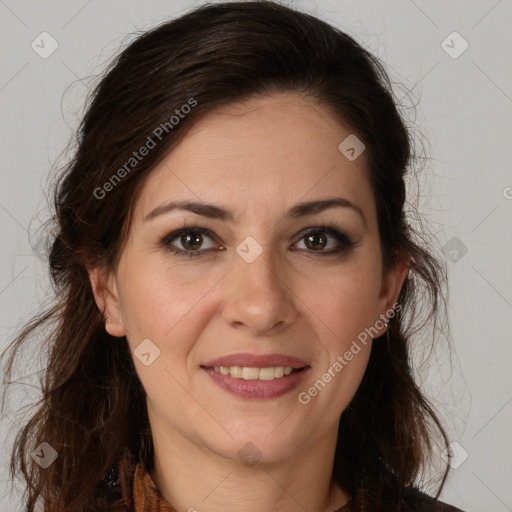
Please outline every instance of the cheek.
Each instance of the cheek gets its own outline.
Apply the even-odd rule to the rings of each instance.
[[[367,330],[378,320],[377,309],[378,288],[376,282],[378,276],[371,270],[363,274],[347,268],[331,276],[329,280],[317,280],[316,292],[310,295],[307,304],[310,311],[309,316],[316,324],[315,330],[318,334],[318,346],[315,352],[315,370],[305,387],[301,389],[298,399],[312,414],[312,421],[318,421],[319,416],[327,423],[335,422],[346,408],[355,394],[366,371],[372,344],[372,337]]]
[[[212,300],[207,291],[213,292],[215,283],[218,279],[206,278],[202,275],[190,276],[174,268],[164,268],[156,263],[147,265],[142,261],[136,263],[133,259],[119,267],[119,281],[125,284],[119,290],[120,303],[128,341],[138,376],[146,392],[148,401],[153,409],[165,416],[173,414],[169,409],[169,401],[172,396],[173,410],[186,410],[191,408],[190,395],[183,390],[191,387],[190,375],[192,374],[193,354],[199,338],[213,312]],[[137,358],[137,348],[143,340],[150,340],[159,349],[158,356],[147,366]]]
[[[381,278],[379,260],[373,255],[379,252],[367,251],[352,259],[330,272],[315,276],[313,281],[308,280],[300,295],[307,297],[308,315],[316,324],[315,330],[318,334],[319,346],[316,351],[316,370],[299,399],[300,403],[313,405],[311,410],[320,411],[329,416],[329,421],[334,421],[347,406],[357,390],[366,370],[370,354],[372,342],[371,328],[379,318],[379,299]]]
[[[162,354],[169,352],[175,355],[190,350],[194,341],[205,326],[211,313],[211,299],[207,296],[213,292],[220,277],[211,271],[206,278],[204,273],[191,275],[181,268],[169,268],[154,261],[150,265],[142,259],[137,261],[133,259],[119,266],[119,281],[125,284],[119,290],[120,302],[124,324],[132,350],[144,339],[150,339],[162,350]]]
[[[325,272],[307,280],[301,293],[306,299],[307,304],[311,311],[315,315],[329,327],[332,348],[337,348],[342,350],[346,343],[353,339],[366,328],[375,324],[379,317],[381,276],[379,270],[379,262],[372,258],[366,258],[361,257],[337,268],[333,268],[331,272]]]

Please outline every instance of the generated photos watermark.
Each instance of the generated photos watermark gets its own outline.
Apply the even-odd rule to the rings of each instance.
[[[191,98],[178,109],[175,110],[176,115],[171,116],[168,121],[161,123],[157,126],[138,150],[133,152],[132,156],[100,187],[95,188],[93,193],[96,199],[101,200],[105,198],[109,192],[111,192],[129,173],[133,171],[136,167],[157,145],[155,138],[160,142],[164,136],[174,129],[186,115],[190,113],[193,107],[197,106],[198,102],[193,98]]]
[[[318,395],[321,390],[325,388],[328,383],[347,366],[362,349],[361,345],[366,346],[369,340],[373,339],[386,325],[386,322],[393,318],[402,308],[401,304],[396,303],[393,307],[387,310],[385,314],[381,314],[379,319],[375,322],[373,326],[366,328],[358,334],[357,339],[354,339],[350,347],[343,355],[339,355],[334,363],[316,380],[314,384],[305,391],[299,393],[298,400],[301,404],[305,405],[309,404],[312,398]]]

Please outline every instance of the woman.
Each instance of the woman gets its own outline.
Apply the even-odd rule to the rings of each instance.
[[[408,132],[392,98],[389,80],[380,63],[348,36],[318,19],[271,2],[236,2],[203,7],[141,35],[118,56],[94,92],[79,131],[77,151],[55,188],[56,233],[50,253],[50,266],[57,293],[55,306],[26,327],[12,347],[9,372],[15,352],[33,331],[50,323],[48,368],[41,406],[17,438],[11,461],[28,482],[27,510],[34,511],[39,499],[45,511],[243,510],[248,511],[456,511],[414,487],[427,465],[437,436],[447,442],[445,431],[414,380],[409,362],[410,335],[435,316],[441,301],[442,268],[409,228],[405,214],[405,176],[413,158]]]

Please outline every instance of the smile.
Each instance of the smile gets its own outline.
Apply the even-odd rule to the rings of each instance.
[[[261,399],[274,399],[290,393],[297,389],[301,384],[309,373],[310,366],[299,368],[285,367],[281,366],[275,367],[239,367],[241,366],[207,367],[202,366],[202,369],[219,389],[237,397],[248,400]]]

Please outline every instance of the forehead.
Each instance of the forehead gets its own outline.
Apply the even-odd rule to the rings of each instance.
[[[373,197],[370,187],[364,152],[352,162],[338,148],[347,137],[353,136],[350,128],[338,122],[326,107],[294,94],[281,94],[276,96],[261,97],[224,107],[209,114],[195,124],[180,142],[151,173],[141,191],[136,207],[144,214],[156,204],[176,198],[230,205],[230,209],[240,212],[253,210],[261,214],[287,208],[296,202],[341,194],[349,200],[360,203],[361,208],[372,209]]]

